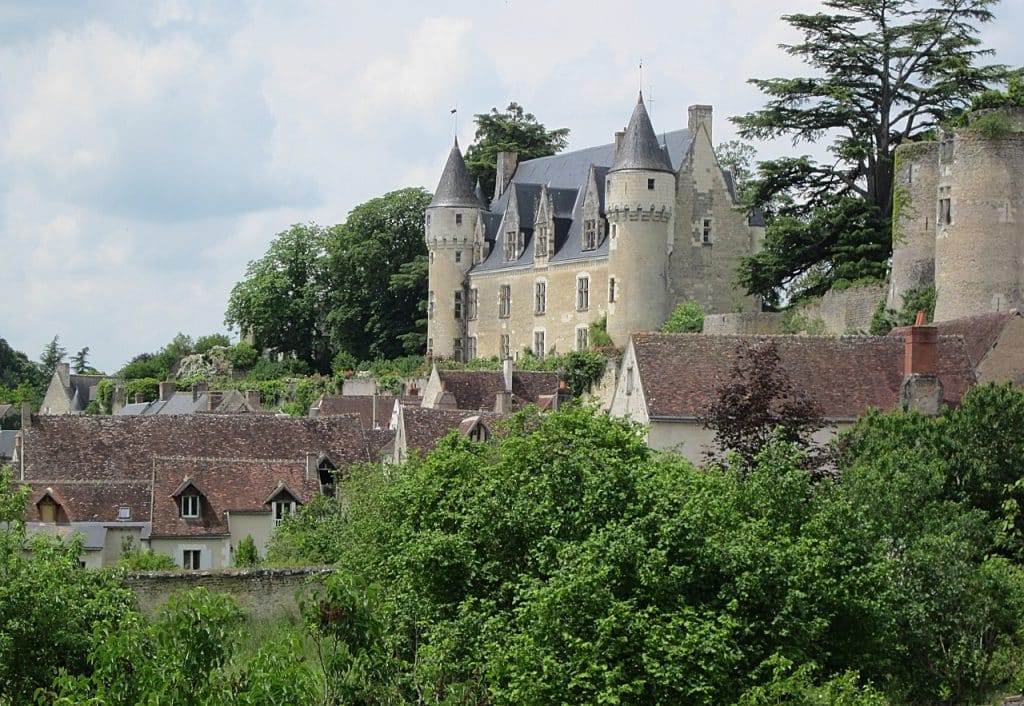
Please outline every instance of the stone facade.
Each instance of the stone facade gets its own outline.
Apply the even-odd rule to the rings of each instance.
[[[979,121],[994,122],[990,110],[973,115],[968,126],[942,134],[937,142],[904,144],[897,151],[896,197],[895,201],[893,273],[888,305],[899,308],[904,293],[915,288],[934,286],[937,292],[936,321],[950,320],[987,312],[1006,311],[1024,305],[1024,260],[1024,108],[1001,108],[996,119],[1004,121],[1005,129],[979,129]]]
[[[882,298],[886,296],[886,285],[879,283],[828,291],[821,297],[808,302],[798,308],[798,314],[805,320],[807,327],[814,329],[817,325],[822,329],[818,333],[833,335],[853,335],[866,333],[870,329],[871,320]]]
[[[456,142],[426,216],[426,235],[429,252],[428,353],[463,360],[479,357],[515,358],[526,351],[541,355],[589,348],[589,326],[604,318],[613,341],[622,347],[633,331],[657,330],[678,304],[695,300],[706,312],[757,311],[760,303],[731,285],[740,259],[757,251],[764,231],[759,224],[738,211],[731,176],[720,168],[711,145],[711,106],[691,106],[687,129],[656,136],[641,97],[625,131],[616,134],[616,143],[519,163],[510,152],[500,155],[495,197],[489,206],[471,183]]]

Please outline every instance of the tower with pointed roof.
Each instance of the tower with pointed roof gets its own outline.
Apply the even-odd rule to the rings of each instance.
[[[668,246],[672,226],[676,188],[676,177],[669,158],[657,139],[641,93],[623,136],[617,145],[612,165],[608,172],[605,191],[605,210],[609,225],[609,248],[608,257],[609,279],[614,278],[615,290],[609,298],[607,320],[608,333],[615,342],[624,342],[632,331],[658,330],[667,317],[669,251]]]
[[[479,193],[479,184],[474,188],[456,138],[451,150],[434,196],[426,211],[425,230],[429,261],[428,322],[428,354],[461,360],[471,357],[474,352],[466,350],[466,323],[470,314],[468,307],[476,305],[469,298],[467,274],[470,268],[483,257],[483,233],[481,212],[484,207]]]

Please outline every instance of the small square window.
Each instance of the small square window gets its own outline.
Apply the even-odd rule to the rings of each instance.
[[[456,225],[461,225],[462,223],[462,214],[460,213],[456,213],[455,216],[455,221]]]
[[[647,181],[647,186],[648,190],[654,190],[655,188],[655,179],[650,177]]]
[[[200,514],[200,499],[198,495],[185,495],[180,497],[180,516],[183,518],[198,518]]]
[[[118,520],[127,520],[131,518],[131,510],[129,506],[120,506],[118,509]]]

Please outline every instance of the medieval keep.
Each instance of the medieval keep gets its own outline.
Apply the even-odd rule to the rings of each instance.
[[[495,192],[489,205],[470,179],[457,141],[452,149],[426,216],[425,231],[429,253],[428,354],[465,361],[478,357],[515,358],[526,349],[539,356],[588,348],[590,324],[607,318],[607,330],[616,345],[624,346],[631,332],[658,330],[679,303],[695,300],[706,312],[757,311],[760,303],[732,285],[740,259],[756,252],[764,233],[761,223],[738,210],[732,176],[720,167],[712,148],[711,106],[690,106],[687,129],[656,135],[641,95],[625,131],[615,134],[615,143],[518,163],[515,153],[499,154]]]

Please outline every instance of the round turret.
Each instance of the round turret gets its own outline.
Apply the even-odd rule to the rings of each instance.
[[[888,299],[888,307],[899,310],[902,306],[904,295],[911,291],[929,288],[935,286],[935,242],[936,224],[935,201],[937,191],[939,142],[927,141],[904,144],[897,149],[893,213],[893,251],[891,283]]]
[[[970,125],[944,137],[940,145],[936,249],[936,286],[938,295],[935,318],[941,321],[987,312],[1002,311],[1022,306],[1022,257],[1024,253],[1024,110],[1015,115],[1003,108],[996,118],[976,117]]]
[[[610,228],[609,255],[609,297],[607,330],[616,345],[624,346],[631,332],[659,330],[666,317],[667,295],[668,233],[671,226],[676,187],[675,175],[665,151],[658,143],[641,95],[624,135],[618,144],[612,168],[608,171],[605,193],[605,209]]]
[[[476,305],[470,301],[466,283],[468,270],[483,257],[483,245],[481,215],[482,204],[471,181],[457,141],[453,146],[435,194],[426,211],[425,233],[429,256],[428,329],[428,353],[440,357],[461,359],[465,344],[468,307]]]

